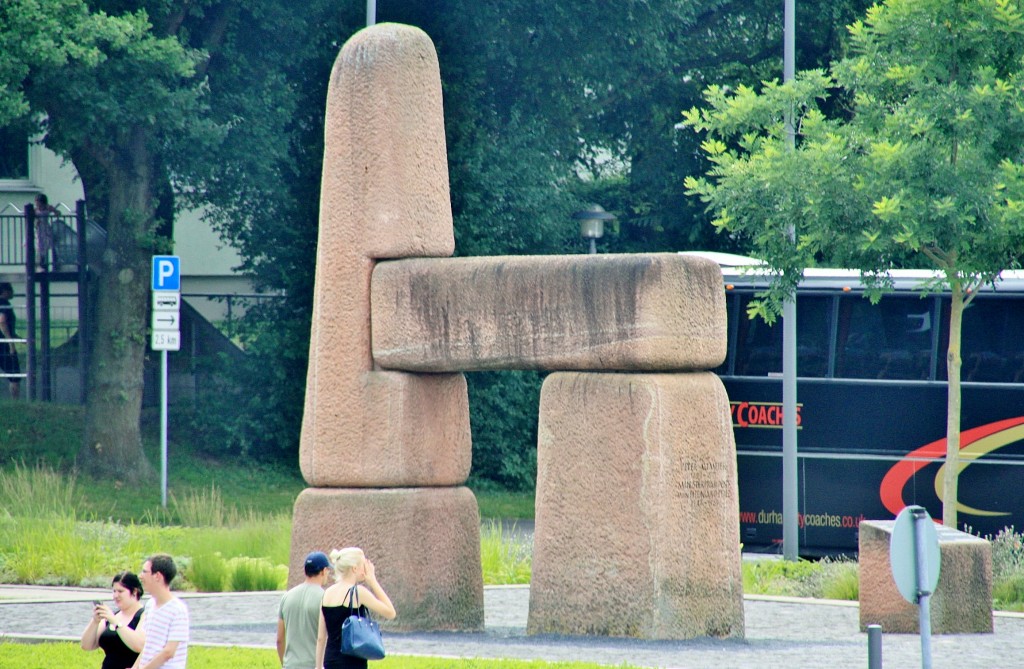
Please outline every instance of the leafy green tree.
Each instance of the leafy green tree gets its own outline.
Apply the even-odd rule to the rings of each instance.
[[[73,163],[81,179],[92,214],[108,230],[107,249],[98,268],[97,293],[84,442],[77,461],[84,470],[132,481],[152,472],[142,455],[139,422],[147,324],[149,259],[154,252],[169,251],[174,212],[182,207],[207,206],[213,219],[240,218],[239,227],[283,209],[271,205],[284,200],[291,134],[288,125],[297,100],[277,61],[295,49],[292,36],[302,34],[294,9],[280,2],[184,1],[136,2],[65,0],[12,0],[0,8],[0,90],[4,91],[0,122],[29,118],[37,121],[47,146]]]
[[[723,238],[705,234],[704,213],[683,195],[679,182],[702,165],[696,138],[675,128],[680,102],[697,101],[703,82],[739,78],[754,82],[781,53],[781,8],[776,1],[699,3],[675,0],[619,3],[600,8],[570,3],[529,1],[512,6],[481,2],[379,1],[378,20],[415,24],[430,34],[438,50],[445,101],[446,129],[457,254],[464,255],[573,253],[585,250],[570,213],[593,200],[618,213],[620,222],[605,238],[602,251],[665,251],[721,243]],[[268,205],[274,216],[253,216],[253,209],[223,209],[218,221],[225,236],[242,250],[245,268],[262,288],[279,291],[284,297],[249,312],[242,333],[248,360],[227,370],[245,388],[262,387],[261,393],[222,394],[203,402],[212,417],[204,430],[230,451],[288,455],[295,449],[301,416],[311,298],[326,83],[339,46],[362,24],[363,2],[351,2],[332,7],[313,7],[303,15],[302,41],[283,69],[297,93],[290,170],[283,180],[288,195]],[[480,372],[468,375],[475,448],[474,473],[516,488],[522,486],[536,439],[536,401],[540,375]],[[838,44],[835,16],[848,16],[863,0],[834,3],[814,0],[800,4],[805,21],[817,27],[801,44],[800,59],[815,65]]]
[[[910,264],[934,268],[938,277],[929,288],[947,287],[952,297],[947,357],[948,379],[947,446],[942,521],[956,527],[960,437],[961,316],[980,285],[995,281],[1000,270],[1018,266],[1017,253],[1024,241],[1024,23],[1019,2],[1012,0],[887,0],[849,27],[852,55],[833,64],[830,75],[821,70],[803,71],[792,83],[765,82],[759,92],[743,86],[731,91],[714,85],[705,91],[706,108],[686,111],[686,124],[707,135],[701,146],[713,165],[706,178],[688,178],[685,185],[715,212],[715,227],[732,235],[770,264],[776,280],[749,314],[771,321],[780,314],[781,300],[792,293],[803,269],[822,261],[860,268],[876,300],[887,287],[886,270]],[[795,150],[787,150],[782,117],[785,109],[794,109],[797,138]],[[832,95],[834,115],[822,113],[822,104]],[[792,225],[795,241],[786,234]]]

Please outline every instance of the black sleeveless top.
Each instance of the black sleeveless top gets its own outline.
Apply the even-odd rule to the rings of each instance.
[[[117,632],[105,627],[98,640],[98,645],[105,653],[105,657],[100,669],[125,669],[133,666],[139,654],[128,647],[120,637]],[[131,629],[136,629],[144,609],[140,607],[127,626]]]
[[[334,606],[325,606],[321,607],[328,635],[325,649],[324,662],[325,669],[367,669],[367,659],[344,654],[341,651],[341,630],[343,622],[349,617],[351,609],[348,604]],[[366,606],[360,606],[357,613],[361,616],[368,616]]]

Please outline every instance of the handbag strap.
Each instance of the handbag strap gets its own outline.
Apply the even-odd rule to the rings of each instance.
[[[358,587],[357,584],[351,587],[348,593],[349,607],[349,616],[353,615],[353,610],[357,614],[360,607],[358,591]]]

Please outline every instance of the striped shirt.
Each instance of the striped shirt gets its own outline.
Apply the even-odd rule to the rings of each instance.
[[[185,669],[186,665],[189,636],[189,617],[187,608],[181,599],[173,597],[162,606],[158,606],[156,600],[151,597],[146,603],[141,628],[145,634],[145,644],[139,659],[139,666],[143,667],[155,657],[169,642],[179,641],[175,655],[163,665],[163,669]]]

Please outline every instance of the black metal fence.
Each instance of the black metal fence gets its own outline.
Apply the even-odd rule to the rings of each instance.
[[[89,296],[90,266],[96,266],[105,246],[107,234],[101,227],[87,220],[84,201],[78,201],[74,213],[56,210],[39,217],[32,204],[19,211],[0,213],[0,278],[24,288],[12,302],[25,344],[16,346],[20,353],[28,387],[24,395],[30,399],[84,404],[88,387],[87,374],[91,345],[88,334],[92,311]],[[184,294],[181,313],[182,351],[171,356],[169,384],[172,398],[191,400],[201,395],[212,376],[211,369],[219,362],[227,364],[245,354],[231,340],[235,320],[254,302],[279,296],[216,294]],[[151,406],[157,402],[158,365],[147,359],[143,403]],[[215,304],[225,307],[222,326],[219,330],[201,312],[210,316]]]

